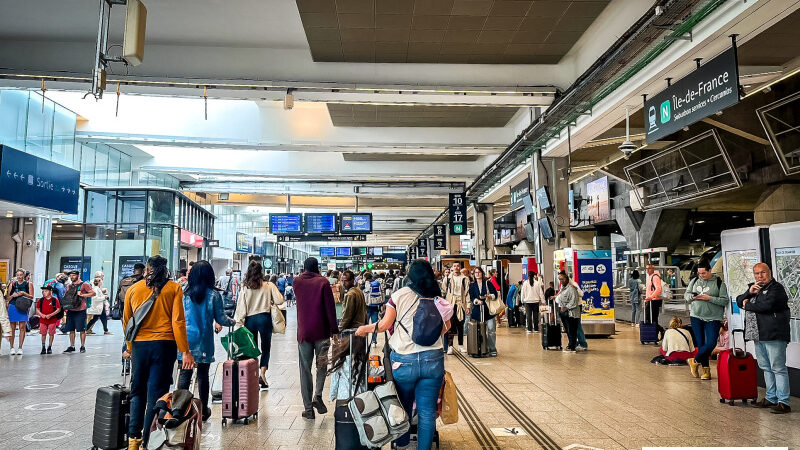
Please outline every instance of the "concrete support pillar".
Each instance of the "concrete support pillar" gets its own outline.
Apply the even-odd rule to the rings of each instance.
[[[475,260],[478,265],[490,263],[493,259],[494,251],[494,228],[493,223],[494,219],[493,210],[493,205],[486,203],[477,203],[473,205],[473,219],[475,236],[474,247]]]
[[[541,262],[543,277],[548,281],[554,281],[557,275],[554,270],[554,262],[553,255],[554,251],[571,246],[569,225],[570,215],[568,202],[569,198],[569,184],[566,172],[567,158],[541,158],[537,151],[533,156],[532,165],[534,199],[536,190],[545,185],[549,191],[554,210],[554,214],[549,217],[554,236],[553,240],[549,241],[542,239],[537,227],[537,261]],[[546,216],[539,209],[537,203],[536,220]]]
[[[754,221],[755,225],[768,225],[787,222],[800,221],[800,203],[796,202],[800,195],[800,185],[792,184],[783,184],[770,189],[763,193],[757,205],[754,210]]]

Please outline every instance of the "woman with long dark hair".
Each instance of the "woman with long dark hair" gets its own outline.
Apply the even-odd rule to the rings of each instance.
[[[262,389],[268,389],[266,377],[270,355],[272,328],[271,304],[281,305],[284,300],[276,284],[266,280],[263,267],[260,261],[251,261],[244,279],[238,301],[234,318],[237,328],[244,326],[252,333],[256,342],[260,340],[261,350],[259,383]]]
[[[123,357],[132,360],[130,402],[129,439],[128,450],[134,450],[146,447],[150,426],[153,420],[153,408],[157,400],[169,391],[172,381],[172,371],[178,352],[182,352],[182,369],[189,370],[194,368],[195,362],[188,345],[183,303],[183,291],[179,284],[170,280],[166,259],[156,254],[147,260],[145,279],[130,287],[126,295],[123,318],[123,329],[126,329],[129,322],[139,309],[153,299],[152,307],[144,317],[137,317],[137,323],[141,324],[132,342],[128,341]]]
[[[421,298],[432,299],[437,302],[445,302],[441,297],[441,288],[436,279],[431,264],[424,260],[414,260],[409,267],[407,285],[393,293],[388,303],[383,319],[376,324],[364,325],[357,330],[356,336],[365,336],[369,333],[384,332],[394,325],[394,331],[388,343],[392,349],[390,357],[393,369],[393,376],[401,402],[410,418],[415,401],[418,415],[418,449],[426,450],[431,448],[436,429],[436,416],[437,402],[444,375],[443,335],[449,330],[449,320],[452,315],[452,307],[447,306],[450,314],[442,317],[441,334],[431,346],[424,346],[416,343],[412,338],[414,334],[414,318]],[[410,435],[406,434],[396,441],[400,448],[409,445]]]
[[[188,277],[187,287],[183,299],[188,340],[190,351],[197,365],[197,380],[200,397],[203,407],[202,420],[206,421],[211,415],[211,410],[208,405],[209,393],[209,367],[214,360],[214,334],[222,329],[222,326],[232,326],[236,323],[225,314],[223,300],[219,292],[214,288],[215,276],[213,268],[207,261],[202,260],[195,263]],[[180,370],[178,386],[181,389],[189,389],[193,370]]]
[[[473,305],[471,309],[471,319],[477,322],[486,322],[487,334],[487,344],[490,356],[497,356],[496,341],[496,320],[495,315],[490,314],[487,304],[487,296],[497,296],[498,292],[494,285],[486,278],[484,270],[480,267],[476,266],[473,271],[473,281],[469,288],[469,292]]]

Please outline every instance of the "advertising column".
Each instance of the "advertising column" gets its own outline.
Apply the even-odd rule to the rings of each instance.
[[[614,322],[615,318],[614,309],[612,263],[611,250],[577,250],[575,254],[576,258],[577,280],[579,285],[584,292],[583,312],[581,317],[582,325],[586,334],[599,335],[609,335],[614,334],[615,327]]]

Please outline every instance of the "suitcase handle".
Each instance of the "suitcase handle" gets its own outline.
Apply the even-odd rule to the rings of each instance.
[[[733,351],[733,355],[736,356],[744,355],[747,353],[746,348],[745,330],[738,328],[736,329],[730,330],[730,344]],[[744,345],[740,348],[736,346],[735,336],[737,332],[741,333],[743,338]]]

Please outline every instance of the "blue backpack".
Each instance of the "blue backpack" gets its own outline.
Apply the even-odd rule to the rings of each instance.
[[[385,301],[381,291],[381,286],[380,281],[376,280],[372,280],[369,285],[368,298],[368,304],[373,306],[378,305],[382,305]]]
[[[441,314],[438,309],[433,298],[422,298],[418,296],[410,308],[405,312],[403,316],[398,322],[399,326],[408,334],[410,335],[414,343],[426,347],[434,345],[441,336],[444,324]],[[413,309],[414,305],[418,305],[413,318],[413,332],[409,333],[402,321],[408,313]]]

